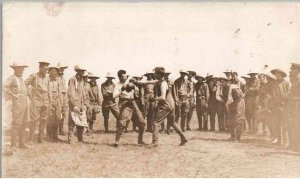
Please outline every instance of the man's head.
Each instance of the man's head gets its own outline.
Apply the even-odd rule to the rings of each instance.
[[[27,65],[19,64],[18,64],[14,62],[12,65],[9,66],[14,70],[14,74],[17,76],[21,76],[20,77],[23,75],[25,68],[29,67]]]
[[[232,72],[232,74],[231,78],[233,81],[237,81],[238,79],[238,73],[236,72]]]
[[[191,80],[193,76],[194,78],[196,76],[196,72],[192,71],[188,71],[188,79]]]
[[[218,80],[220,80],[220,84],[223,88],[224,87],[228,86],[229,82],[229,80],[227,78],[223,77],[222,77]]]
[[[189,74],[188,72],[184,70],[180,70],[180,78],[184,78],[185,76]]]
[[[85,70],[82,75],[84,82],[88,82],[88,72]]]
[[[126,71],[124,70],[119,70],[117,74],[119,79],[121,83],[123,83],[127,80],[128,76],[126,75]]]
[[[266,84],[268,81],[266,75],[265,75],[261,73],[261,74],[258,75],[258,77],[260,84]]]
[[[291,75],[289,75],[291,80],[295,80],[293,79],[299,77],[300,73],[300,64],[294,63],[292,63],[289,74]]]
[[[64,74],[64,70],[69,67],[67,66],[62,66],[59,62],[57,65],[57,68],[59,68],[58,74],[59,76],[63,76]]]
[[[153,78],[154,73],[149,71],[150,72],[145,73],[144,76],[145,76],[147,80],[152,80]]]
[[[226,69],[225,72],[222,72],[227,76],[225,77],[229,80],[231,80],[232,76],[232,71],[228,69]]]
[[[84,73],[86,70],[78,65],[76,65],[75,64],[74,69],[79,77],[83,77]]]
[[[165,76],[165,68],[163,67],[156,67],[155,70],[155,79],[160,80],[162,80]]]
[[[55,67],[49,67],[48,71],[50,79],[51,78],[52,79],[56,79],[58,75],[59,69]]]
[[[108,72],[106,76],[108,82],[112,82],[113,78],[114,79],[116,78],[111,74],[113,73]]]
[[[47,62],[39,62],[39,73],[43,75],[46,75],[48,71],[48,69],[49,63]]]

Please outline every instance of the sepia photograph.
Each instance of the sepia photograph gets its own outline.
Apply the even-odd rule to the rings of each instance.
[[[190,0],[157,1],[153,0],[99,1],[7,1],[2,2],[2,156],[1,177],[10,178],[193,178],[300,178],[300,1],[212,1]]]

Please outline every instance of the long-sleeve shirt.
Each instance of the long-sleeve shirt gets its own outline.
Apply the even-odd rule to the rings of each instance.
[[[198,84],[197,82],[195,86],[196,94],[196,99],[199,100],[197,99],[202,98],[203,98],[203,96],[208,103],[209,96],[210,98],[209,88],[207,84],[207,83],[202,82],[198,82]]]
[[[44,76],[38,73],[36,73],[31,75],[30,75],[28,79],[25,80],[25,84],[28,88],[28,90],[30,94],[32,102],[32,104],[40,106],[48,106],[49,104],[48,87],[49,89],[49,78],[48,76]]]
[[[27,89],[25,84],[22,78],[15,75],[11,75],[5,82],[3,86],[4,86],[3,90],[4,90],[5,97],[9,97],[6,99],[14,99],[11,97],[14,97],[18,95],[27,95]]]
[[[260,84],[258,79],[256,78],[252,79],[251,78],[249,82],[246,86],[245,89],[245,93],[246,97],[250,97],[249,96],[253,97],[257,97],[259,92],[259,88]]]
[[[83,80],[76,76],[75,76],[71,78],[68,83],[68,89],[67,93],[69,98],[69,102],[70,108],[74,108],[74,106],[78,106],[76,107],[81,108],[84,106],[84,87]]]
[[[101,104],[100,91],[97,83],[94,83],[90,82],[90,89],[88,93],[89,94],[89,98],[92,103],[97,103],[97,105],[100,105]]]
[[[186,79],[182,78],[179,78],[175,80],[174,85],[174,97],[175,101],[179,101],[179,99],[186,99],[188,96],[188,81]]]
[[[50,79],[49,82],[49,97],[50,105],[54,106],[58,107],[56,106],[61,106],[63,104],[62,89],[61,84],[59,80],[60,79]]]
[[[273,97],[274,101],[274,105],[279,106],[280,106],[284,105],[285,101],[285,100],[288,96],[288,94],[291,88],[291,86],[289,82],[285,80],[276,80],[275,84],[274,85]]]

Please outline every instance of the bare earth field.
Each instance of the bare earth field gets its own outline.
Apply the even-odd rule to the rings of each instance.
[[[283,149],[280,147],[271,145],[269,137],[261,137],[251,134],[244,134],[241,143],[231,142],[227,141],[230,134],[214,132],[201,132],[194,130],[190,132],[185,132],[189,141],[184,147],[179,147],[180,140],[177,134],[161,134],[158,147],[141,146],[137,144],[137,133],[131,132],[127,133],[122,137],[120,147],[115,148],[110,145],[114,143],[115,133],[103,134],[103,120],[101,114],[99,118],[96,123],[94,136],[85,136],[86,143],[77,143],[70,145],[65,142],[55,143],[45,142],[42,144],[33,144],[29,150],[18,150],[11,156],[3,156],[2,160],[3,164],[3,168],[2,173],[3,177],[300,177],[300,153]],[[147,143],[151,143],[152,134],[146,132],[143,139]],[[111,130],[115,130],[115,119],[110,119]],[[193,121],[195,130],[197,127],[196,115],[194,114]],[[65,141],[68,139],[61,136],[59,137]]]

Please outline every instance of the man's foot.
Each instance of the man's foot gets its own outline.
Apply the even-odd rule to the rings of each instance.
[[[187,131],[192,131],[191,128],[190,129],[188,126]]]
[[[184,139],[180,141],[182,142],[178,145],[180,146],[184,146],[188,141],[187,139]]]
[[[154,141],[156,142],[152,142],[150,145],[150,147],[157,147],[158,146],[158,142]]]
[[[117,147],[116,148],[120,145],[118,143],[115,143],[114,142],[113,147]]]
[[[143,141],[139,141],[138,144],[143,145],[148,145]]]
[[[110,132],[107,130],[105,130],[106,135],[108,133]]]
[[[202,128],[199,128],[196,130],[201,131],[202,131]]]
[[[208,131],[213,132],[215,131],[215,129],[211,129]]]
[[[38,141],[39,144],[43,143],[43,139],[39,138]]]

